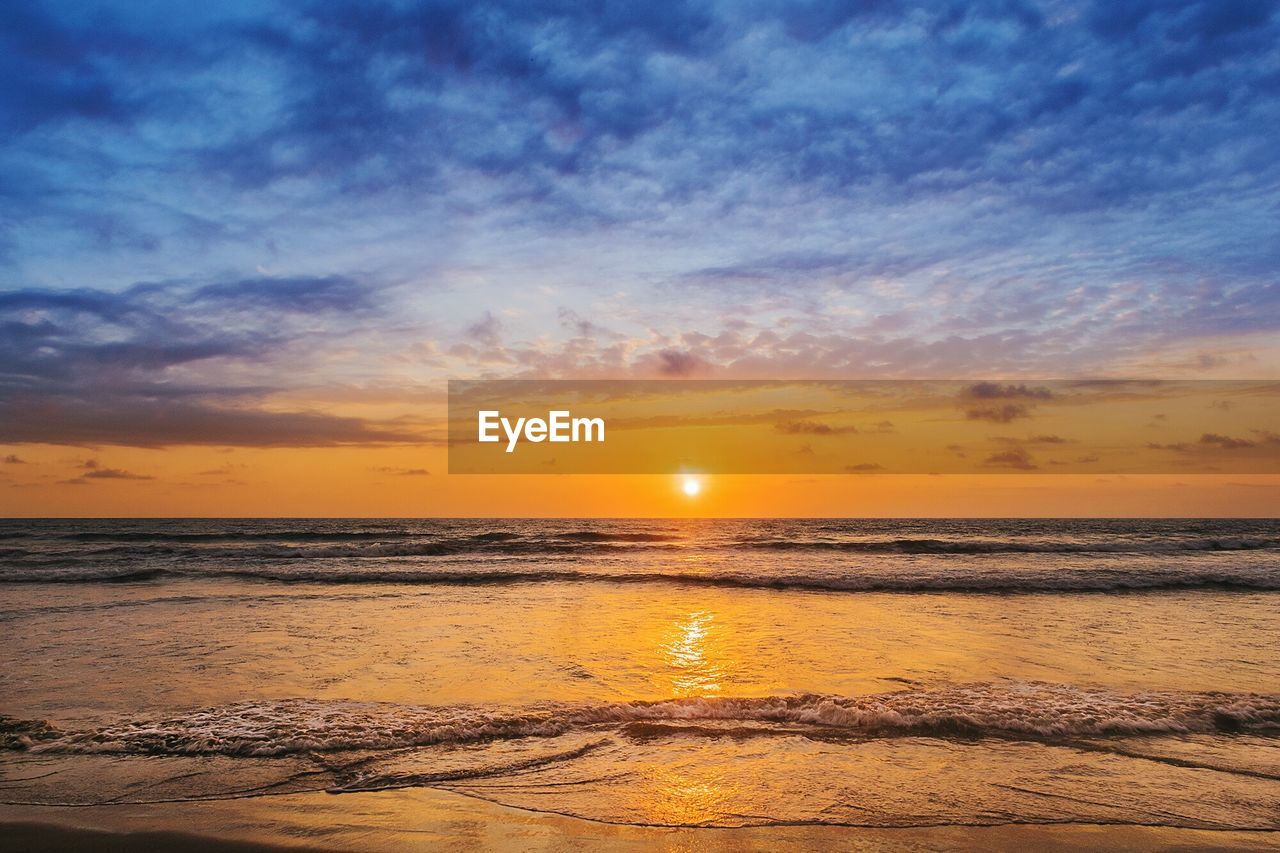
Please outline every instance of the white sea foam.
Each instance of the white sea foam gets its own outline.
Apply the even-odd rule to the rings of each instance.
[[[738,698],[687,698],[650,702],[549,706],[518,709],[467,706],[431,707],[308,699],[240,703],[164,718],[127,720],[88,730],[63,730],[30,721],[0,720],[9,747],[47,752],[84,753],[269,756],[312,751],[373,750],[530,737],[553,737],[577,729],[617,727],[639,722],[731,721],[812,726],[819,735],[974,737],[1038,739],[1248,731],[1280,733],[1280,694],[1150,692],[1129,694],[1034,682],[1011,684],[977,684],[849,697],[813,694]]]

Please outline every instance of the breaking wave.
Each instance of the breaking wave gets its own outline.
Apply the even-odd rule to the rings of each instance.
[[[1191,567],[1177,565],[1133,567],[1055,567],[1051,570],[986,571],[979,567],[949,567],[859,566],[846,571],[832,570],[811,573],[759,570],[611,570],[603,568],[548,568],[536,565],[497,569],[476,565],[439,566],[408,564],[404,567],[303,564],[298,565],[264,564],[240,566],[149,568],[67,566],[9,571],[0,576],[0,583],[117,583],[217,577],[269,583],[335,585],[382,584],[458,586],[552,583],[648,584],[825,592],[866,592],[1075,593],[1177,590],[1280,591],[1280,565],[1267,563],[1241,566]]]
[[[578,730],[627,732],[635,724],[729,722],[801,726],[799,733],[822,737],[987,737],[1046,741],[1097,737],[1235,732],[1280,733],[1280,694],[1151,692],[1130,694],[1035,682],[1015,684],[976,684],[848,697],[810,694],[739,698],[686,698],[647,702],[546,706],[517,709],[464,706],[436,707],[309,699],[238,703],[175,716],[127,720],[92,729],[64,730],[48,722],[0,717],[0,747],[41,752],[155,755],[281,756],[295,753],[393,749],[521,738],[554,737]],[[678,736],[680,729],[669,726],[643,732]]]

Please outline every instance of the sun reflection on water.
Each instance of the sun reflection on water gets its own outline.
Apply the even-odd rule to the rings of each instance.
[[[701,696],[719,694],[722,689],[723,670],[715,661],[713,651],[715,615],[706,611],[696,611],[674,624],[667,640],[662,647],[664,657],[671,670],[671,685],[673,696]]]
[[[654,823],[681,826],[697,825],[718,821],[733,810],[730,806],[738,792],[734,786],[725,783],[718,770],[704,767],[695,774],[680,768],[654,769],[654,775],[647,781],[654,786],[655,795],[648,800],[647,808]]]

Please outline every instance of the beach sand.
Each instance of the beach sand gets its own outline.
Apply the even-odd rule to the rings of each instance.
[[[1080,825],[907,828],[902,829],[822,826],[779,826],[726,829],[621,826],[515,809],[447,791],[428,789],[347,795],[307,794],[237,800],[139,806],[99,806],[84,808],[0,807],[0,851],[94,851],[98,853],[180,849],[187,853],[245,853],[300,849],[336,851],[494,850],[750,851],[772,851],[781,849],[887,851],[996,850],[1074,851],[1079,850],[1280,850],[1280,837],[1274,832],[1205,831],[1154,827]]]

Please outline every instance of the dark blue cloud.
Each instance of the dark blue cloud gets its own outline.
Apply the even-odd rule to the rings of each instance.
[[[217,384],[199,369],[212,361],[251,366],[285,350],[293,340],[291,319],[360,315],[369,312],[371,287],[354,279],[334,276],[244,279],[198,285],[142,283],[120,293],[89,289],[55,291],[34,289],[0,292],[0,443],[30,442],[154,446],[193,444],[272,446],[368,444],[419,440],[407,431],[368,424],[359,419],[312,412],[264,411],[255,408],[263,396],[276,388],[241,382]]]
[[[352,312],[370,309],[375,303],[373,289],[366,283],[346,276],[330,275],[329,276],[259,277],[214,283],[197,288],[191,295],[192,300],[220,306],[234,306],[241,309],[291,313],[342,312]]]
[[[176,284],[140,284],[120,293],[92,289],[60,290],[30,289],[0,292],[0,327],[6,332],[0,344],[0,387],[55,380],[103,390],[102,377],[141,374],[214,358],[258,358],[289,341],[286,322],[290,316],[335,313],[347,315],[370,308],[371,286],[343,276],[242,279],[195,286]]]
[[[422,436],[409,430],[373,424],[358,418],[303,411],[266,411],[243,406],[219,405],[208,402],[156,400],[145,396],[125,397],[106,394],[49,394],[18,400],[0,398],[0,444],[38,443],[89,446],[111,445],[145,447],[196,445],[262,447],[327,447],[349,445],[424,444]]]
[[[901,198],[981,187],[1056,214],[1112,208],[1230,178],[1244,168],[1271,169],[1277,146],[1265,129],[1277,116],[1276,24],[1269,5],[1243,2],[1103,3],[1076,9],[1067,4],[755,3],[739,7],[680,2],[649,9],[633,3],[552,2],[263,4],[261,13],[165,34],[154,21],[131,21],[128,5],[116,6],[114,29],[94,30],[13,6],[3,22],[16,72],[3,84],[12,129],[20,133],[60,121],[163,122],[184,139],[158,138],[170,168],[209,171],[245,188],[301,179],[322,180],[330,192],[363,195],[412,187],[447,194],[459,168],[503,178],[509,199],[530,204],[547,216],[604,215],[590,195],[566,190],[565,176],[592,182],[638,177],[656,182],[655,201],[711,192],[743,172],[780,184],[810,184],[818,193],[879,186]],[[210,76],[219,62],[246,63],[243,78],[224,82]]]
[[[40,4],[17,0],[0,6],[0,92],[0,131],[10,134],[27,132],[45,123],[81,120],[90,121],[124,122],[136,116],[141,108],[123,88],[119,80],[113,73],[108,60],[117,49],[109,37],[93,30],[66,26],[47,14]]]
[[[58,121],[165,122],[196,137],[209,119],[222,124],[210,140],[191,139],[164,154],[255,188],[299,177],[323,178],[336,192],[367,193],[411,185],[445,191],[450,170],[461,167],[512,179],[512,197],[556,202],[556,175],[646,175],[672,197],[707,191],[743,170],[828,191],[886,181],[898,193],[933,193],[981,184],[1056,211],[1103,208],[1224,177],[1244,164],[1264,167],[1277,151],[1265,119],[1275,119],[1277,26],[1270,5],[1249,2],[1099,3],[1089,8],[1021,2],[985,4],[837,3],[714,5],[679,1],[651,9],[634,3],[447,2],[263,4],[262,14],[172,33],[188,50],[163,43],[153,20],[101,31],[57,21],[22,3],[8,7],[0,26],[12,47],[3,92],[10,129],[19,133]],[[207,75],[222,59],[251,62],[249,79],[221,84]],[[129,19],[128,5],[119,5],[114,18]]]

